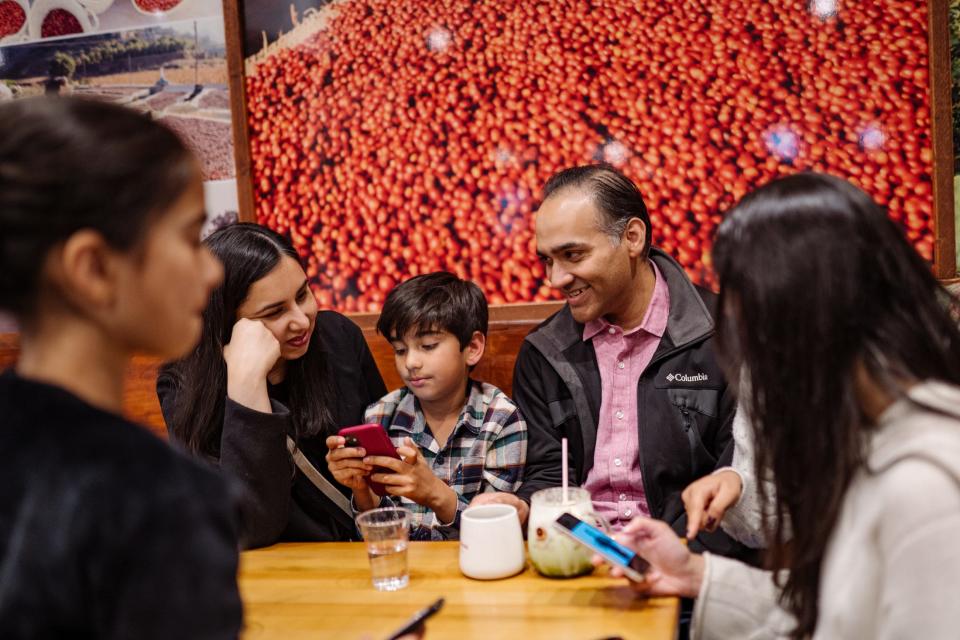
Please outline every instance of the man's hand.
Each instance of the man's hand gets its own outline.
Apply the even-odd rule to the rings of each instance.
[[[363,511],[375,508],[379,503],[379,498],[370,488],[367,482],[367,477],[374,467],[364,463],[363,458],[366,452],[363,448],[345,447],[346,439],[341,436],[331,436],[326,439],[328,452],[325,458],[329,469],[337,482],[352,490],[357,508]]]
[[[689,540],[693,540],[701,529],[710,532],[715,531],[726,511],[738,501],[742,490],[742,483],[739,474],[731,470],[723,470],[703,477],[690,484],[681,494],[687,515],[688,522],[686,535]]]
[[[385,487],[388,494],[405,498],[432,509],[441,522],[451,522],[456,517],[458,498],[456,492],[433,473],[419,449],[408,436],[397,450],[402,460],[384,456],[368,456],[363,459],[364,464],[385,469],[370,475],[370,480],[382,483]]]
[[[631,582],[633,589],[648,596],[677,596],[695,598],[699,595],[703,578],[705,562],[701,555],[691,553],[672,529],[665,522],[639,516],[628,523],[614,539],[635,551],[650,564],[643,583]],[[604,560],[600,555],[594,555],[592,560],[595,565],[603,564]],[[623,571],[614,566],[609,572],[615,576],[623,576]]]
[[[489,492],[476,495],[471,502],[469,506],[475,506],[487,504],[505,504],[513,506],[517,509],[519,519],[522,527],[525,526],[529,515],[529,505],[523,500],[514,494],[502,492]]]

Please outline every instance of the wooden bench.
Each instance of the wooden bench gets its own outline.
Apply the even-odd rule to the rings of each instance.
[[[517,353],[525,336],[544,318],[560,308],[559,302],[539,304],[497,307],[492,309],[485,355],[473,372],[476,378],[495,385],[508,394],[512,394],[512,372]],[[156,357],[136,356],[132,360],[125,379],[124,413],[130,420],[143,424],[162,437],[166,438],[166,430],[155,389],[157,370],[161,363]],[[393,351],[388,342],[375,332],[376,314],[358,314],[350,317],[361,327],[388,389],[392,390],[400,387],[402,383],[395,369]],[[0,371],[15,363],[19,350],[19,339],[17,333],[0,333]]]

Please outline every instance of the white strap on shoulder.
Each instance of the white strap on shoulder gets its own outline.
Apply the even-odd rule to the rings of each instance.
[[[354,516],[349,499],[345,496],[328,480],[323,476],[297,447],[294,441],[288,435],[287,440],[287,447],[293,458],[296,465],[300,470],[311,482],[320,491],[335,504],[352,520]]]

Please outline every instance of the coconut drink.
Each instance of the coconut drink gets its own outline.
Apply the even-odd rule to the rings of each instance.
[[[528,524],[528,551],[532,564],[542,575],[550,577],[574,577],[591,572],[594,568],[591,563],[592,551],[557,530],[552,523],[563,513],[567,512],[587,522],[600,522],[594,512],[590,495],[585,489],[573,487],[565,489],[557,487],[538,491],[532,495]],[[567,495],[564,501],[564,491]]]

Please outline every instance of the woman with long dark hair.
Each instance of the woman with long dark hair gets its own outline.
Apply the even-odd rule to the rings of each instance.
[[[753,487],[774,513],[766,521],[769,566],[780,571],[764,572],[721,557],[691,555],[661,523],[636,519],[622,536],[654,566],[642,590],[696,597],[693,637],[955,638],[960,625],[960,417],[960,334],[955,323],[957,306],[886,214],[860,190],[835,177],[804,173],[775,181],[745,197],[721,224],[714,247],[714,262],[721,284],[720,349],[731,374],[744,372],[750,388],[741,389],[741,405],[752,428],[755,451],[754,477],[771,479],[772,491],[762,482]]]
[[[222,286],[214,290],[204,316],[201,344],[189,356],[164,368],[158,380],[158,393],[170,435],[190,451],[218,463],[222,470],[242,480],[249,492],[245,510],[244,544],[255,548],[280,540],[356,540],[347,494],[339,498],[325,461],[325,439],[342,427],[362,423],[364,408],[387,392],[360,329],[341,314],[318,310],[299,257],[289,241],[268,228],[243,222],[216,231],[204,243],[224,265],[225,277]]]
[[[0,635],[4,638],[236,638],[241,628],[242,609],[236,583],[238,553],[236,504],[221,478],[121,416],[125,370],[134,352],[175,359],[190,351],[201,332],[201,311],[223,272],[199,240],[205,212],[199,165],[173,132],[132,109],[76,98],[32,98],[0,105],[0,308],[15,315],[20,329],[20,354],[15,368],[0,374]]]

